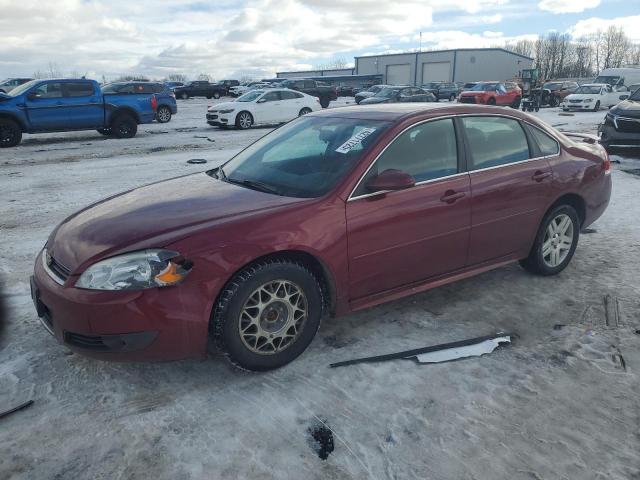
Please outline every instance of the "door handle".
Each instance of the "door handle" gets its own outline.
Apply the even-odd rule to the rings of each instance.
[[[537,182],[540,182],[549,177],[553,174],[550,172],[536,171],[531,178]]]
[[[467,195],[463,192],[456,192],[453,190],[447,190],[444,195],[440,198],[441,201],[448,204],[451,204]]]

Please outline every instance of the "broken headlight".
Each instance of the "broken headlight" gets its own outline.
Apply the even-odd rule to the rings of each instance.
[[[175,285],[181,282],[188,274],[193,266],[176,252],[167,250],[154,249],[129,253],[102,260],[92,265],[82,273],[75,285],[77,288],[97,290],[137,290]]]

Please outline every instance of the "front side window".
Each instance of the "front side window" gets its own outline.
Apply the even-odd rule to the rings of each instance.
[[[264,92],[263,90],[253,90],[241,96],[236,99],[237,102],[250,102],[254,101],[261,96]]]
[[[368,181],[386,170],[393,169],[405,172],[413,176],[416,182],[432,180],[458,173],[458,161],[456,135],[452,118],[423,123],[411,128],[403,133],[395,139],[376,161],[360,183],[353,196],[358,196],[370,193],[366,188]]]
[[[595,86],[583,85],[578,88],[575,93],[578,94],[600,94],[601,92],[601,87],[599,86]]]
[[[498,166],[526,160],[530,157],[528,143],[524,130],[517,120],[501,117],[466,117],[462,119],[472,159],[470,169],[475,170]]]
[[[225,164],[222,168],[227,181],[251,188],[263,188],[280,195],[303,198],[319,197],[327,193],[352,170],[368,149],[389,126],[388,122],[375,120],[325,117],[300,117],[266,135]]]
[[[55,98],[62,98],[62,88],[61,83],[46,83],[39,86],[33,90],[37,97],[42,99]]]
[[[93,84],[86,82],[69,82],[65,84],[66,96],[71,97],[80,97],[93,96],[94,92]]]
[[[268,92],[263,96],[261,100],[265,102],[271,102],[280,100],[280,92]]]

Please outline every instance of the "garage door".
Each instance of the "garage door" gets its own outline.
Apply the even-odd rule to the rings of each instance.
[[[411,68],[410,64],[403,64],[399,65],[387,65],[386,70],[386,83],[392,85],[400,85],[413,84],[410,78]]]
[[[444,81],[449,82],[450,80],[451,62],[431,62],[427,63],[422,63],[422,84],[429,82],[434,81]]]

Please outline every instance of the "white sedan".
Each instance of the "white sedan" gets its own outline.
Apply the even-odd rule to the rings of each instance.
[[[208,107],[206,118],[208,125],[223,127],[232,126],[242,129],[247,129],[256,124],[275,124],[287,122],[299,116],[321,109],[319,100],[315,97],[289,89],[275,88],[261,90],[253,90],[248,92],[231,102],[219,103]]]
[[[597,111],[604,107],[610,107],[615,105],[629,96],[628,92],[615,91],[609,84],[583,84],[574,93],[566,96],[561,105],[564,111],[575,110],[588,110]]]

